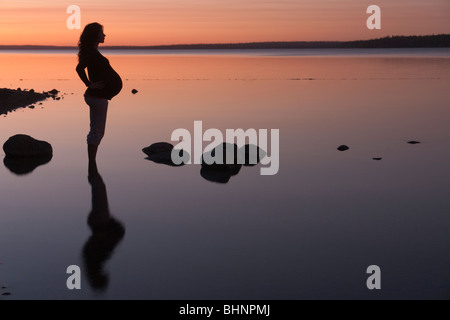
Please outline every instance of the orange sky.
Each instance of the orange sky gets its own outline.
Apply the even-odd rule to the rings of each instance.
[[[109,0],[105,1],[91,0],[0,0],[0,45],[76,45],[81,30],[69,30],[66,26],[66,21],[69,16],[65,11],[70,4],[77,4],[81,9],[81,25],[96,21],[104,25],[106,37],[105,45],[143,45],[205,43],[225,43],[269,41],[351,40],[376,38],[388,35],[417,35],[450,33],[450,0],[255,0]],[[366,10],[371,3],[381,7],[381,30],[367,30],[366,23],[368,16]]]

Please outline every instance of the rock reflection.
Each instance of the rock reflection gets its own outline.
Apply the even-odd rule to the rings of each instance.
[[[202,167],[200,173],[203,178],[209,181],[220,183],[228,183],[231,177],[237,175],[240,171],[242,166],[255,166],[266,154],[262,149],[255,145],[246,144],[240,148],[235,144],[226,143],[222,143],[210,151],[206,152],[202,155]]]
[[[14,157],[6,156],[3,161],[5,166],[13,173],[17,175],[25,175],[30,173],[40,166],[48,163],[52,159],[52,155],[47,156],[37,157]]]

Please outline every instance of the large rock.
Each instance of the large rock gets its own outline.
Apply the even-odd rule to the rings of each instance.
[[[53,151],[51,146],[48,142],[44,141],[37,140],[27,135],[23,134],[18,134],[11,137],[3,144],[3,149],[7,157],[47,157],[52,156]]]
[[[251,144],[248,144],[244,145],[239,149],[240,157],[244,159],[244,161],[243,165],[246,166],[253,166],[259,163],[267,154],[264,150],[255,145]]]
[[[241,156],[238,146],[234,144],[224,142],[209,151],[202,154],[201,163],[202,167],[207,166],[212,166],[220,168],[228,168],[226,167],[239,164],[243,164],[245,161]]]
[[[208,152],[205,152],[202,156],[202,166],[207,166],[226,167],[233,166],[238,164],[242,164],[245,166],[253,166],[259,163],[267,154],[264,150],[255,145],[251,144],[246,144],[239,148],[236,144],[233,144],[225,142],[225,143],[220,144]],[[212,161],[213,158],[219,161],[219,163],[213,162]]]
[[[220,144],[211,150],[202,154],[202,159],[200,175],[205,179],[209,181],[221,183],[228,183],[231,177],[238,174],[242,166],[245,161],[242,157],[244,152],[241,153],[237,145],[225,142]]]

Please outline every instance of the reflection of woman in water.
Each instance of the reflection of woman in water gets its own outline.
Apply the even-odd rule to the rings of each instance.
[[[108,275],[103,270],[105,262],[110,258],[115,248],[122,239],[125,232],[124,226],[110,215],[107,197],[106,187],[96,167],[90,167],[90,174],[88,179],[92,189],[92,210],[89,214],[88,219],[88,224],[91,229],[92,234],[86,242],[83,248],[82,253],[85,267],[89,283],[93,289],[104,290],[108,286],[109,279]]]
[[[98,50],[99,43],[103,43],[105,38],[103,31],[103,26],[97,23],[92,23],[85,26],[79,40],[79,50],[78,54],[79,60],[76,70],[81,80],[83,81],[87,88],[84,95],[85,101],[90,106],[90,130],[87,139],[90,168],[94,165],[98,147],[103,136],[105,130],[108,102],[110,100],[122,90],[122,81],[120,77],[109,64],[109,60],[102,55]],[[85,71],[87,67],[89,78],[88,78]]]

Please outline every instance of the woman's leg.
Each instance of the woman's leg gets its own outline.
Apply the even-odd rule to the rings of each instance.
[[[90,106],[90,130],[87,136],[88,152],[89,164],[94,166],[98,148],[98,144],[99,145],[103,137],[105,132],[107,113],[108,103],[107,99],[88,96],[85,96],[86,103]]]

